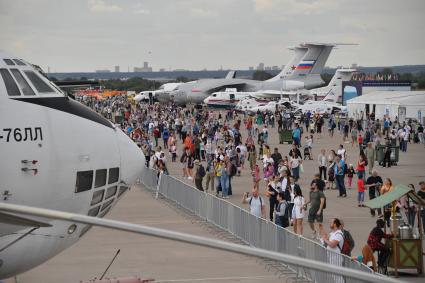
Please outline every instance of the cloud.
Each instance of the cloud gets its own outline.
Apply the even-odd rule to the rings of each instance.
[[[19,40],[19,39],[15,41],[14,40],[13,45],[14,47],[19,50],[22,50],[26,48],[25,44],[23,40]]]
[[[111,13],[120,12],[123,10],[122,7],[119,6],[115,4],[108,4],[106,3],[102,0],[89,0],[88,3],[90,11],[96,13]]]
[[[190,11],[192,16],[200,18],[212,18],[217,16],[218,15],[214,12],[213,11],[200,8],[191,8],[191,10]]]
[[[152,12],[150,10],[139,8],[141,9],[137,9],[133,11],[134,14],[141,15],[148,15]]]
[[[296,15],[301,15],[320,14],[336,8],[340,5],[337,1],[329,0],[303,0],[305,1],[297,0],[254,0],[254,8],[257,13],[272,14],[281,16]]]

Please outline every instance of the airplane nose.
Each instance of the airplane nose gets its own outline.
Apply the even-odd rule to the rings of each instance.
[[[121,130],[117,128],[116,130],[121,159],[121,181],[125,182],[126,184],[130,185],[134,184],[141,175],[144,168],[145,162],[145,157],[141,149]]]

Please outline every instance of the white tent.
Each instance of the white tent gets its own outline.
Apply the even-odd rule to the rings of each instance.
[[[382,119],[386,114],[392,119],[398,117],[400,121],[403,121],[410,118],[420,120],[423,124],[425,113],[425,91],[376,91],[348,100],[347,102],[348,116],[356,118],[363,114],[375,112],[375,119]]]

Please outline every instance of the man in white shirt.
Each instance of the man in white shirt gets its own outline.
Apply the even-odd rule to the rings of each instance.
[[[323,243],[327,246],[327,249],[340,254],[344,243],[344,239],[342,229],[342,225],[341,221],[337,218],[335,218],[331,220],[330,227],[331,231],[328,235],[324,230],[322,233],[322,239]]]
[[[248,193],[244,193],[242,200],[242,204],[247,204],[247,202],[250,206],[250,213],[255,216],[261,218],[265,218],[265,203],[264,199],[260,196],[258,190],[254,189],[253,191],[252,189],[252,196],[248,197]]]
[[[331,219],[330,227],[331,231],[328,235],[323,228],[321,241],[327,248],[327,249],[336,253],[340,254],[344,244],[344,238],[342,230],[342,222],[337,218]],[[330,253],[328,256],[328,262],[333,265],[338,266],[343,266],[343,257],[338,256],[334,256]],[[332,282],[339,283],[339,282],[343,283],[344,281],[342,276],[334,275]]]
[[[341,143],[337,152],[338,153],[336,154],[341,156],[341,160],[345,161],[345,155],[346,151]]]

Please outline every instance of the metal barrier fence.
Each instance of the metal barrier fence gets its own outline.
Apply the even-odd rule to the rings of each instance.
[[[318,261],[332,265],[345,267],[369,273],[374,272],[366,266],[353,261],[349,257],[330,251],[323,246],[313,241],[298,235],[271,222],[253,215],[247,211],[225,200],[218,198],[213,195],[205,193],[171,176],[162,174],[158,179],[158,172],[147,167],[142,178],[142,182],[145,187],[151,190],[155,190],[166,198],[173,201],[206,221],[211,223],[232,234],[250,246]],[[345,282],[349,283],[353,282],[365,282],[360,280],[333,274],[331,270],[327,273],[312,269],[308,269],[299,267],[290,263],[286,263],[288,269],[292,270],[291,275],[296,277],[301,278],[314,282]]]

